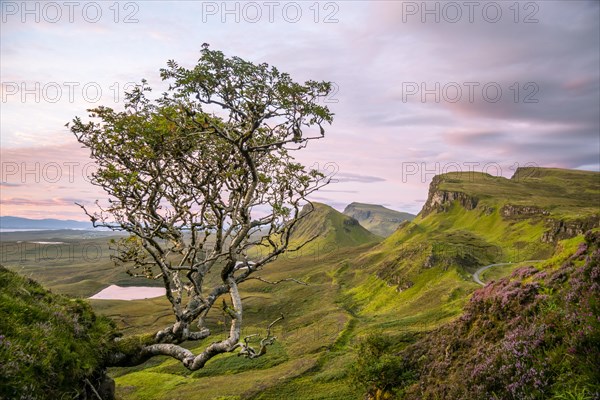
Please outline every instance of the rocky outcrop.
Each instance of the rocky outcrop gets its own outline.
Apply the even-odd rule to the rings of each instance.
[[[480,264],[479,260],[472,254],[462,252],[455,248],[454,251],[450,250],[440,253],[442,254],[434,253],[430,254],[426,259],[423,265],[423,269],[428,269],[439,265],[444,271],[448,270],[452,266],[459,266],[467,270],[471,270]]]
[[[351,204],[346,207],[343,214],[350,215],[350,212],[352,217],[358,220],[366,220],[371,218],[373,214],[371,210],[363,210],[353,206],[353,204]]]
[[[412,287],[415,284],[411,280],[404,276],[400,274],[394,274],[390,275],[379,272],[375,275],[380,279],[385,281],[389,287],[395,286],[395,290],[399,293]]]
[[[343,224],[347,226],[356,226],[360,225],[358,220],[357,220],[354,218],[348,217],[350,218],[344,219]]]
[[[351,233],[352,229],[352,227],[356,227],[360,226],[359,222],[355,219],[350,217],[346,219],[344,219],[343,224],[343,228],[346,233]]]
[[[595,215],[590,217],[570,220],[547,219],[545,224],[547,229],[542,236],[541,241],[545,243],[554,243],[560,240],[571,238],[578,235],[584,234],[589,230],[595,228],[600,227],[600,215]]]
[[[442,178],[439,176],[435,176],[430,185],[428,198],[420,213],[423,217],[433,212],[444,212],[448,210],[453,202],[456,201],[463,207],[468,210],[474,210],[478,203],[480,201],[475,197],[459,191],[451,191],[443,190],[439,188]]]
[[[547,210],[534,206],[528,205],[526,206],[522,205],[518,205],[506,204],[500,209],[500,213],[502,217],[506,219],[523,218],[527,218],[539,216],[546,216],[550,214]]]

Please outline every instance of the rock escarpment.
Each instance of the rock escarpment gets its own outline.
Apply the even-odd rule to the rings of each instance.
[[[456,191],[442,190],[439,183],[443,182],[443,176],[435,176],[430,185],[428,198],[420,213],[421,216],[424,217],[433,212],[446,212],[454,201],[458,201],[461,206],[468,210],[473,210],[479,204],[479,199],[476,197],[460,191]]]
[[[571,238],[583,234],[589,230],[595,228],[600,227],[600,215],[596,215],[590,217],[571,220],[551,219],[547,219],[545,223],[547,229],[542,236],[541,241],[545,243],[554,243],[560,240]]]
[[[527,203],[529,190],[524,191],[522,187],[517,189],[521,191],[517,200],[520,204],[515,204],[513,199],[509,198],[512,192],[502,193],[500,199],[494,185],[494,178],[488,177],[487,186],[480,185],[472,187],[479,189],[486,187],[490,194],[482,197],[491,198],[499,205],[493,207],[488,204],[489,200],[484,203],[480,202],[479,192],[471,193],[461,185],[471,183],[468,178],[440,175],[433,178],[430,186],[427,200],[420,213],[421,217],[425,217],[431,213],[448,211],[454,202],[458,202],[463,208],[469,211],[478,207],[482,208],[485,215],[491,215],[497,209],[502,219],[510,224],[516,223],[527,220],[532,224],[543,224],[544,232],[539,238],[539,242],[552,244],[560,240],[571,238],[583,234],[589,230],[600,226],[600,214],[575,217],[563,215],[563,213],[555,210],[552,206],[540,206]],[[557,195],[557,204],[563,200]],[[531,188],[532,193],[536,193],[537,189]],[[530,184],[540,185],[539,183],[531,182]],[[533,204],[535,199],[529,199]]]
[[[500,210],[501,216],[506,219],[513,218],[523,218],[541,216],[546,216],[550,214],[550,212],[544,209],[535,206],[527,205],[519,205],[505,204]]]

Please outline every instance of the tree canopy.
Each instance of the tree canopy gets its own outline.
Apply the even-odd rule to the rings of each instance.
[[[267,64],[255,64],[237,57],[228,57],[204,44],[197,65],[188,69],[171,60],[160,72],[162,79],[169,82],[169,89],[156,99],[149,98],[150,88],[145,80],[127,95],[123,112],[102,106],[89,110],[89,122],[76,117],[70,127],[79,142],[88,149],[97,166],[91,181],[108,193],[108,203],[97,202],[94,210],[81,206],[95,225],[128,232],[130,236],[117,244],[116,262],[126,266],[130,274],[162,280],[175,317],[173,324],[159,331],[133,353],[122,352],[114,357],[115,365],[133,365],[155,355],[168,355],[178,359],[190,370],[200,369],[212,356],[241,348],[240,354],[253,358],[263,354],[274,339],[270,333],[271,324],[257,351],[240,337],[243,309],[238,286],[286,251],[296,251],[306,243],[291,244],[290,236],[296,223],[308,214],[301,209],[311,202],[306,197],[329,182],[325,175],[293,160],[292,152],[305,148],[309,141],[322,138],[334,115],[319,99],[325,98],[331,90],[331,83],[312,81],[297,84],[290,76]],[[223,340],[212,343],[198,355],[179,345],[184,341],[202,339],[211,335],[203,320],[217,300],[228,293],[232,305],[223,305],[231,319],[229,335]]]

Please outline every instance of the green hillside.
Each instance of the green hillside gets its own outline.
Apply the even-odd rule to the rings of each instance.
[[[333,244],[340,247],[357,246],[367,243],[377,242],[382,239],[366,229],[355,219],[339,212],[327,205],[320,203],[312,202],[314,208],[308,217],[301,219],[294,229],[292,236],[294,243],[301,243],[316,238],[314,242],[322,246]],[[309,212],[311,206],[307,205],[303,210],[304,213]]]
[[[97,317],[86,302],[51,293],[34,281],[23,277],[0,266],[0,377],[0,399],[55,399],[91,396],[94,389],[104,392],[106,387],[110,387],[110,382],[105,377],[103,368],[104,358],[108,352],[109,344],[115,334],[114,323],[105,317]]]
[[[557,240],[575,236],[599,225],[598,193],[600,174],[581,171],[553,170],[529,171],[526,177],[520,169],[513,179],[499,178],[481,174],[448,174],[435,177],[430,187],[428,199],[419,215],[411,222],[404,222],[395,233],[353,261],[356,266],[344,279],[348,301],[360,315],[371,320],[374,328],[393,334],[404,331],[418,332],[435,328],[454,319],[461,314],[470,294],[480,286],[473,282],[472,274],[478,267],[499,262],[515,262],[546,259],[553,254]],[[514,268],[499,268],[493,272],[500,277]],[[578,192],[591,194],[581,199]]]
[[[592,172],[538,168],[534,169],[519,169],[511,179],[478,173],[451,173],[434,177],[431,184],[427,201],[415,220],[403,223],[399,229],[365,257],[372,264],[377,275],[402,289],[411,287],[423,272],[434,267],[446,270],[457,268],[458,274],[471,273],[476,267],[497,262],[514,262],[546,258],[550,256],[557,241],[584,233],[600,224],[600,174]]]
[[[308,285],[285,281],[274,286],[254,279],[239,285],[244,304],[244,334],[264,334],[266,325],[283,313],[286,319],[274,327],[277,340],[265,356],[251,361],[229,353],[217,356],[202,369],[192,373],[175,360],[158,356],[135,368],[111,368],[109,374],[117,381],[117,399],[316,399],[364,400],[366,391],[386,399],[394,390],[400,399],[404,391],[409,398],[469,398],[464,389],[472,372],[466,364],[478,362],[478,345],[487,350],[494,339],[502,343],[505,332],[523,332],[518,322],[506,320],[501,305],[506,303],[512,313],[538,317],[539,308],[557,311],[548,321],[560,328],[556,337],[545,337],[554,358],[567,360],[551,364],[567,372],[555,374],[546,394],[567,395],[571,382],[582,393],[591,393],[589,367],[578,352],[593,341],[568,343],[562,339],[570,334],[561,310],[574,310],[560,299],[566,296],[558,274],[565,260],[578,251],[584,233],[599,226],[600,173],[549,169],[519,170],[511,180],[480,174],[446,174],[434,178],[425,207],[413,221],[406,221],[385,241],[367,230],[355,220],[321,203],[294,228],[292,248],[308,239],[316,238],[298,252],[286,253],[256,274],[270,282],[293,278]],[[31,246],[26,258],[9,243],[8,268],[37,276],[50,286],[68,294],[87,295],[96,287],[124,279],[122,269],[111,267],[107,257],[92,263],[81,257],[74,259],[54,258]],[[132,301],[90,300],[95,311],[114,320],[128,342],[167,325],[173,317],[166,298]],[[199,348],[227,334],[228,317],[215,307],[206,317],[207,326],[216,334],[202,342],[186,343],[191,348]],[[520,292],[540,280],[534,299],[552,298],[548,304],[536,302],[534,308],[519,309]],[[483,288],[473,281],[472,273],[481,266],[510,260],[515,263],[486,271],[484,281],[504,281]],[[513,359],[492,358],[493,353],[486,353],[495,363],[477,376],[480,393],[486,393],[486,372],[515,364]],[[97,247],[106,251],[106,238],[81,239],[73,251]],[[597,243],[589,238],[586,250],[572,263],[579,268],[585,264],[581,256],[597,254]],[[381,383],[392,375],[396,378],[383,391],[374,383]],[[569,282],[576,282],[578,275],[571,268],[565,272]],[[561,351],[577,344],[572,360]],[[519,272],[522,265],[540,272],[531,274]],[[500,381],[507,386],[512,372],[506,372]],[[493,318],[486,304],[496,304]],[[365,354],[376,355],[376,366],[371,361]],[[55,237],[56,241],[68,242],[70,238]],[[499,391],[498,398],[511,399]],[[37,234],[36,241],[49,240]],[[594,317],[598,308],[589,309]]]
[[[363,391],[351,385],[347,365],[352,362],[351,341],[360,322],[345,302],[342,293],[344,274],[351,262],[381,239],[366,230],[354,220],[323,204],[314,203],[314,210],[295,227],[292,246],[310,238],[319,236],[300,251],[284,255],[261,271],[260,276],[272,282],[291,277],[309,285],[300,285],[293,282],[270,285],[253,280],[240,285],[244,306],[244,331],[248,333],[263,333],[267,323],[283,313],[286,319],[275,327],[278,340],[266,356],[255,360],[241,359],[234,354],[224,354],[208,362],[204,369],[191,373],[176,361],[162,358],[154,359],[137,368],[116,368],[111,371],[117,383],[117,393],[124,399],[243,399],[361,399]],[[116,301],[91,301],[97,310],[120,321],[119,325],[132,335],[161,327],[165,322],[161,317],[168,314],[168,305],[163,299],[149,301],[122,302]],[[207,326],[214,332],[225,334],[224,316],[220,310],[212,309],[207,318]],[[189,343],[194,348],[202,348],[207,343]]]
[[[462,317],[425,335],[410,345],[385,338],[370,338],[364,346],[377,349],[383,342],[386,346],[380,357],[387,360],[386,369],[393,369],[394,375],[384,375],[380,362],[366,356],[360,357],[359,364],[364,367],[357,373],[363,380],[375,376],[370,392],[383,398],[383,386],[388,396],[406,400],[447,399],[465,400],[476,399],[575,399],[590,400],[600,398],[600,229],[559,243],[554,257],[535,267],[531,265],[515,270],[510,276],[501,279],[475,292],[466,306]]]
[[[357,369],[353,374],[375,398],[392,398],[419,399],[524,399],[592,399],[598,397],[598,304],[577,300],[598,298],[598,234],[588,234],[587,244],[581,244],[583,234],[600,226],[600,173],[552,169],[523,169],[509,179],[480,174],[448,174],[434,177],[427,201],[416,220],[405,223],[390,237],[357,260],[362,267],[347,293],[361,315],[370,319],[377,335],[368,334],[358,344]],[[490,286],[469,298],[474,289],[471,274],[478,266],[512,260],[514,266],[493,269],[490,278],[499,279],[512,273],[511,277]],[[404,350],[411,341],[402,333],[408,330],[417,334],[432,331]],[[518,263],[518,261],[548,259],[543,262]],[[586,332],[575,338],[583,328]],[[568,280],[572,286],[562,284]]]
[[[353,202],[346,207],[343,214],[356,219],[364,227],[371,232],[382,237],[388,237],[396,230],[403,221],[410,221],[414,219],[415,215],[409,213],[401,212],[389,209],[380,205],[369,204]]]

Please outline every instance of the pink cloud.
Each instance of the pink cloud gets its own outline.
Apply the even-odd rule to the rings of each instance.
[[[90,203],[96,199],[105,197],[103,192],[90,183],[88,176],[93,168],[93,164],[87,153],[74,139],[73,142],[61,145],[20,148],[4,148],[0,151],[2,155],[1,172],[1,188],[0,199],[2,204],[0,215],[6,215],[38,218],[42,217],[67,218],[82,220],[87,219],[75,202]]]

